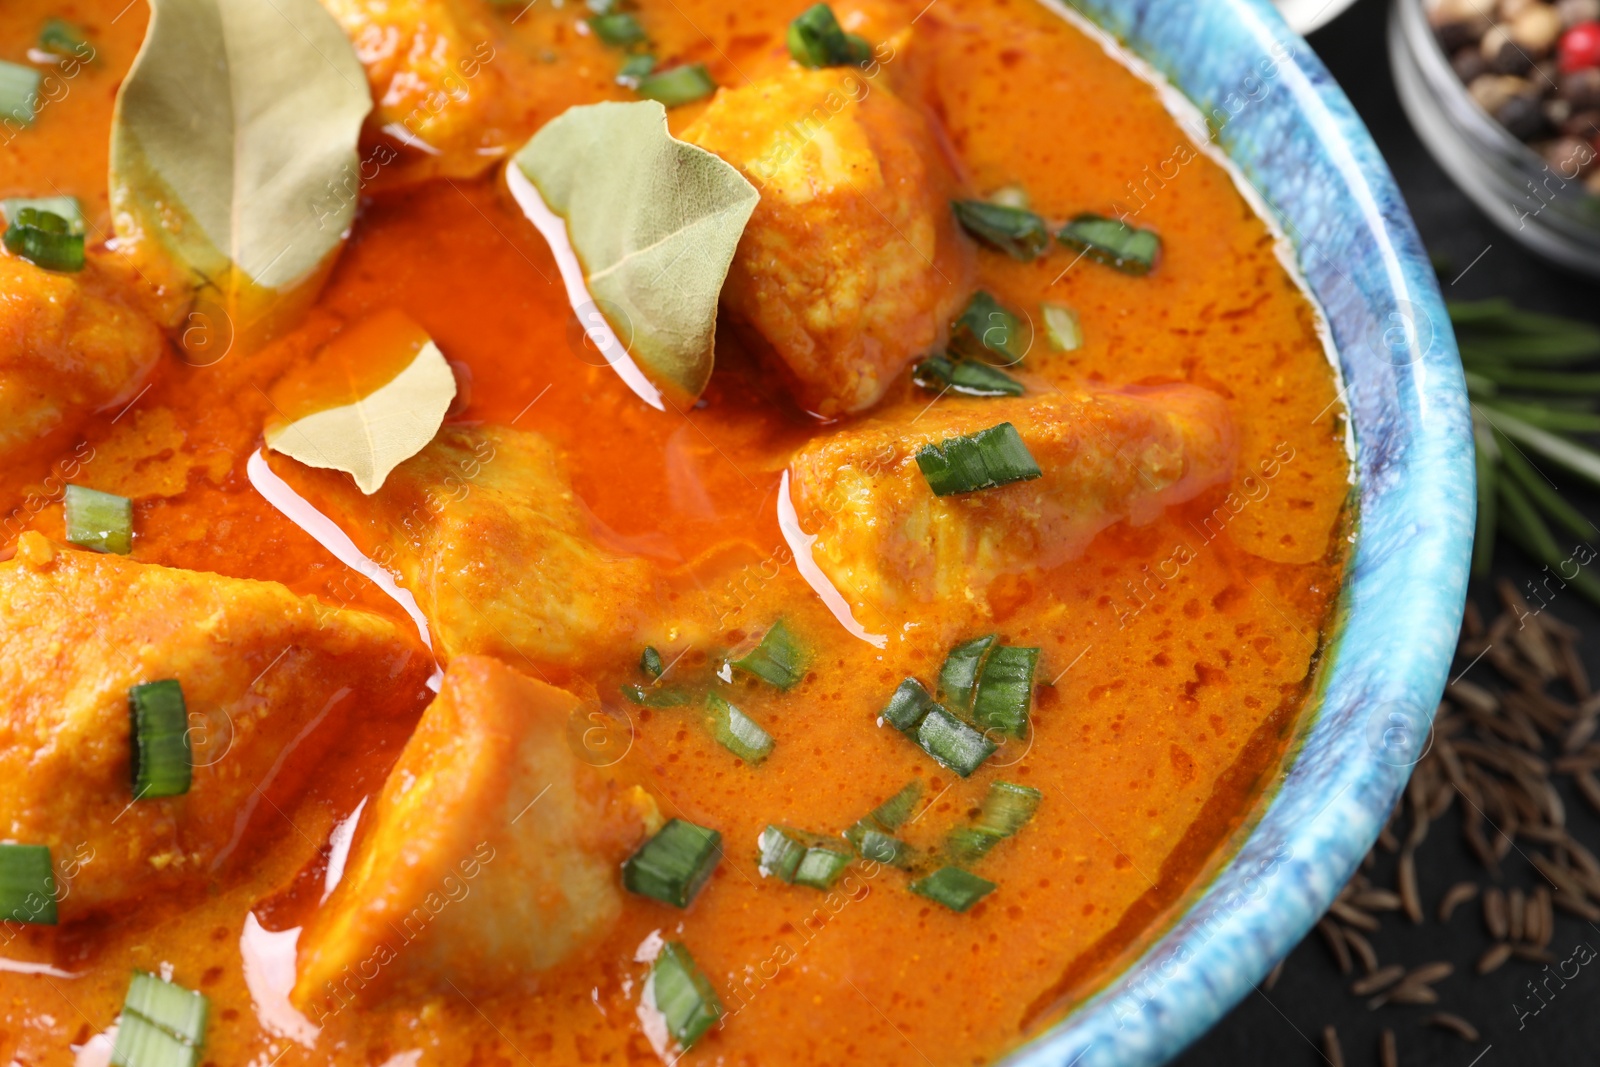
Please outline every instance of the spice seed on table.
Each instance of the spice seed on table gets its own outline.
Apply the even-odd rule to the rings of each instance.
[[[1393,1030],[1389,1028],[1384,1028],[1381,1033],[1379,1046],[1380,1050],[1380,1061],[1383,1067],[1399,1067],[1399,1061],[1396,1038]]]
[[[1317,930],[1321,933],[1333,956],[1341,974],[1346,975],[1352,973],[1353,967],[1349,949],[1345,940],[1345,935],[1337,925],[1326,918],[1317,923]]]
[[[1441,900],[1439,908],[1439,920],[1447,923],[1455,909],[1464,903],[1468,902],[1477,897],[1480,890],[1479,884],[1469,881],[1465,881],[1456,884],[1449,889]]]
[[[1345,1067],[1342,1051],[1336,1030],[1330,1025],[1323,1028],[1323,1049],[1324,1055],[1331,1067]]]
[[[1513,948],[1507,943],[1501,942],[1494,945],[1481,956],[1476,968],[1479,975],[1485,975],[1497,969],[1505,963],[1510,957]]]
[[[1454,1032],[1468,1042],[1477,1042],[1480,1036],[1478,1031],[1471,1023],[1457,1015],[1446,1012],[1436,1012],[1427,1017],[1425,1024]]]
[[[1344,939],[1352,953],[1360,958],[1364,970],[1370,975],[1375,973],[1378,969],[1378,963],[1377,956],[1370,942],[1361,934],[1353,930],[1346,929],[1341,931]]]
[[[1484,924],[1491,937],[1498,941],[1505,940],[1509,933],[1505,894],[1497,887],[1490,887],[1484,894],[1482,905]]]
[[[1386,989],[1401,981],[1407,971],[1402,965],[1393,964],[1381,968],[1375,972],[1351,984],[1350,989],[1353,994],[1359,996],[1366,996]]]

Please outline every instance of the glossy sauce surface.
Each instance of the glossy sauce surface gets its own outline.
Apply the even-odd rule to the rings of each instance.
[[[472,1002],[450,991],[338,1014],[318,1032],[274,1002],[265,952],[315,906],[330,830],[381,784],[404,735],[346,738],[299,805],[253,822],[244,872],[194,899],[161,900],[59,929],[7,926],[0,956],[54,968],[46,974],[0,972],[0,1054],[21,1063],[64,1063],[115,1019],[131,968],[163,969],[213,1002],[205,1059],[214,1063],[657,1063],[635,1013],[645,968],[633,954],[653,930],[686,941],[723,998],[728,1016],[686,1059],[702,1063],[986,1062],[1093,989],[1107,965],[1148,939],[1226,848],[1283,760],[1340,577],[1348,472],[1335,386],[1310,306],[1277,259],[1274,239],[1217,165],[1196,150],[1149,88],[1050,10],[1018,0],[946,0],[937,6],[884,4],[867,12],[875,36],[898,42],[877,77],[927,110],[973,196],[1018,183],[1049,218],[1143,203],[1136,221],[1163,235],[1161,266],[1141,279],[1057,252],[1031,265],[980,252],[977,280],[1016,308],[1053,300],[1077,309],[1087,341],[1076,353],[1035,352],[1028,371],[1056,383],[1195,383],[1226,398],[1239,433],[1239,466],[1233,480],[1143,526],[1114,525],[1070,563],[993,585],[986,601],[896,629],[882,652],[846,634],[796,573],[776,520],[779,478],[793,450],[827,428],[800,414],[724,330],[711,389],[693,410],[659,413],[643,405],[581,340],[547,247],[495,175],[405,183],[404,158],[365,189],[355,231],[314,311],[266,350],[197,367],[169,357],[143,395],[0,472],[0,505],[19,527],[60,539],[62,480],[135,498],[136,560],[282,582],[298,592],[403,618],[395,604],[267,504],[245,477],[278,379],[354,320],[402,307],[470,377],[465,407],[452,418],[536,430],[560,446],[601,545],[646,556],[666,580],[660,615],[729,648],[782,615],[814,650],[811,676],[789,695],[744,683],[741,703],[779,742],[766,764],[748,768],[675,713],[614,704],[628,726],[614,739],[655,790],[663,812],[721,829],[728,855],[688,913],[630,896],[621,924],[594,955]],[[1039,788],[1046,798],[1033,822],[983,864],[1000,889],[964,916],[909,894],[900,871],[857,869],[826,895],[760,877],[753,844],[766,823],[845,828],[913,778],[933,801],[903,836],[934,847],[998,776]],[[114,90],[144,31],[144,4],[14,0],[0,24],[0,56],[18,59],[48,15],[80,21],[101,53],[33,128],[0,149],[0,195],[77,194],[106,233],[105,142]],[[897,682],[910,673],[930,682],[952,642],[985,631],[1042,650],[1031,739],[1009,744],[970,780],[959,780],[873,720]],[[511,24],[483,7],[508,105],[503,142],[513,150],[541,123],[572,104],[629,95],[610,81],[616,57],[576,28],[581,12],[538,6]],[[720,0],[642,0],[640,16],[664,58],[704,62],[724,86],[783,66],[783,28],[802,5]],[[553,683],[607,695],[636,677],[637,647],[628,643],[587,676],[541,671]],[[930,399],[906,383],[892,390],[885,409],[919,408]],[[671,113],[677,130],[699,111],[694,104]]]

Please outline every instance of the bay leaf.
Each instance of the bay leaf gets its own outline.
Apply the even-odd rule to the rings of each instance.
[[[602,103],[572,107],[542,128],[513,159],[514,166],[531,182],[548,208],[565,221],[568,240],[582,268],[589,295],[604,314],[640,369],[656,386],[686,402],[701,395],[713,370],[717,302],[741,236],[760,195],[733,166],[713,154],[669,135],[665,108],[656,101]]]
[[[392,469],[424,448],[436,434],[456,393],[456,380],[447,360],[424,330],[401,312],[387,309],[347,328],[307,363],[294,369],[268,393],[277,414],[266,423],[264,435],[267,447],[307,465],[348,472],[364,494],[376,493]]]
[[[197,302],[227,314],[234,335],[246,336],[308,303],[349,229],[355,206],[353,197],[331,213],[317,200],[357,166],[361,124],[372,106],[365,73],[348,38],[316,0],[152,0],[146,37],[116,97],[110,148],[110,187],[116,235],[131,247],[147,241],[191,273]]]

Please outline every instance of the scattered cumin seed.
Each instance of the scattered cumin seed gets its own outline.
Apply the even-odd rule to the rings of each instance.
[[[1563,751],[1569,753],[1581,750],[1588,741],[1594,737],[1597,727],[1600,727],[1600,716],[1591,714],[1578,719],[1573,723],[1566,736],[1563,743]]]
[[[1553,927],[1554,923],[1552,896],[1550,889],[1546,886],[1538,886],[1533,892],[1529,904],[1529,917],[1536,917],[1536,929],[1525,930],[1526,940],[1537,947],[1544,948],[1550,944],[1554,933]]]
[[[1344,1059],[1336,1030],[1332,1025],[1326,1025],[1323,1030],[1323,1049],[1325,1057],[1332,1067],[1344,1067]]]
[[[1285,967],[1286,958],[1278,962],[1268,974],[1262,983],[1262,988],[1266,991],[1271,991],[1280,979]]]
[[[1504,941],[1508,935],[1508,923],[1505,894],[1497,887],[1491,887],[1483,894],[1482,907],[1484,924],[1491,937],[1498,941]]]
[[[1438,1002],[1438,993],[1429,986],[1405,981],[1375,1000],[1404,1005],[1430,1005]],[[1369,1009],[1382,1005],[1369,1001]]]
[[[1319,921],[1316,928],[1322,935],[1329,948],[1342,975],[1348,975],[1352,973],[1353,968],[1349,949],[1345,941],[1345,935],[1336,924],[1326,918]]]
[[[1402,900],[1399,894],[1383,888],[1372,888],[1352,895],[1350,903],[1354,906],[1370,911],[1390,911],[1399,910],[1402,906]]]
[[[1480,887],[1477,883],[1469,881],[1462,881],[1453,886],[1446,892],[1439,905],[1439,922],[1448,922],[1454,910],[1462,904],[1475,899],[1480,891]]]
[[[1389,988],[1402,980],[1406,974],[1406,970],[1401,964],[1393,964],[1384,967],[1369,975],[1352,983],[1350,987],[1351,993],[1357,996],[1367,996]]]
[[[1487,714],[1492,714],[1499,710],[1499,699],[1490,691],[1473,683],[1459,680],[1449,684],[1446,688],[1446,695],[1462,707],[1475,710]]]
[[[1476,968],[1479,975],[1485,975],[1497,969],[1505,963],[1510,956],[1512,950],[1509,944],[1503,941],[1494,945],[1479,958]]]
[[[1565,678],[1577,698],[1582,701],[1588,698],[1592,691],[1590,682],[1585,667],[1576,652],[1575,641],[1563,640],[1560,646]]]
[[[1454,1032],[1463,1039],[1469,1042],[1476,1043],[1480,1038],[1479,1032],[1472,1024],[1462,1017],[1446,1012],[1437,1012],[1430,1015],[1424,1020],[1425,1024]]]
[[[1414,924],[1420,924],[1423,920],[1423,910],[1417,883],[1414,849],[1408,848],[1400,854],[1397,877],[1399,892],[1406,914]]]
[[[1380,927],[1379,920],[1374,916],[1342,901],[1336,900],[1330,908],[1330,912],[1346,923],[1350,925],[1369,932],[1376,932]]]
[[[1592,771],[1582,771],[1573,776],[1575,784],[1586,800],[1596,813],[1600,813],[1600,779],[1597,779]]]
[[[1386,1027],[1381,1031],[1379,1046],[1379,1054],[1382,1067],[1399,1067],[1399,1063],[1396,1038],[1393,1030]]]
[[[1508,937],[1514,942],[1523,940],[1525,931],[1526,905],[1526,898],[1523,890],[1519,888],[1512,888],[1507,895],[1508,913]]]
[[[1593,923],[1600,923],[1600,907],[1583,898],[1573,896],[1565,892],[1558,892],[1553,895],[1553,905]]]
[[[1438,982],[1451,975],[1455,969],[1451,963],[1444,961],[1437,961],[1417,967],[1408,973],[1405,980],[1407,984],[1431,985]]]
[[[1369,976],[1378,970],[1378,963],[1376,954],[1370,942],[1362,935],[1356,931],[1344,928],[1342,935],[1349,948],[1355,955],[1360,957],[1364,969]]]

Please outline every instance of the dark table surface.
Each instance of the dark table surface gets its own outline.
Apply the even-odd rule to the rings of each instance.
[[[1257,990],[1176,1062],[1184,1067],[1326,1063],[1320,1047],[1324,1026],[1336,1026],[1347,1065],[1378,1064],[1380,1032],[1393,1028],[1402,1066],[1494,1067],[1600,1063],[1600,966],[1587,967],[1537,1015],[1520,1016],[1533,1002],[1525,984],[1542,973],[1539,965],[1516,960],[1481,978],[1471,965],[1490,946],[1475,903],[1460,908],[1447,926],[1433,920],[1438,899],[1457,880],[1489,881],[1461,840],[1456,812],[1450,812],[1418,855],[1420,888],[1430,920],[1418,927],[1396,914],[1383,916],[1383,930],[1372,938],[1382,962],[1415,966],[1436,960],[1452,961],[1456,973],[1437,986],[1442,1001],[1435,1007],[1383,1007],[1374,1011],[1351,993],[1319,936],[1313,934],[1290,955],[1279,982],[1269,991]],[[1360,0],[1351,10],[1310,37],[1310,43],[1348,94],[1390,165],[1428,249],[1440,262],[1441,285],[1449,301],[1504,297],[1529,309],[1600,321],[1600,284],[1551,267],[1516,244],[1468,200],[1426,151],[1409,124],[1395,94],[1386,47],[1387,0]],[[1581,649],[1591,677],[1600,678],[1600,613],[1572,593],[1550,604],[1550,612],[1584,631]],[[1563,959],[1582,941],[1600,951],[1600,929],[1559,911],[1552,951]],[[1570,831],[1593,850],[1600,851],[1600,818],[1578,798],[1566,794]],[[1540,569],[1510,545],[1499,546],[1494,571],[1522,588]],[[1471,1020],[1484,1035],[1477,1045],[1422,1023],[1429,1014],[1443,1008]],[[1500,611],[1491,582],[1474,581],[1472,595],[1489,619]],[[1600,520],[1600,499],[1570,490],[1566,495],[1592,519]],[[1533,871],[1509,868],[1503,886],[1533,887]],[[1393,885],[1393,858],[1386,856],[1372,875],[1380,884]],[[1491,685],[1497,680],[1486,664],[1476,665],[1466,677]]]

